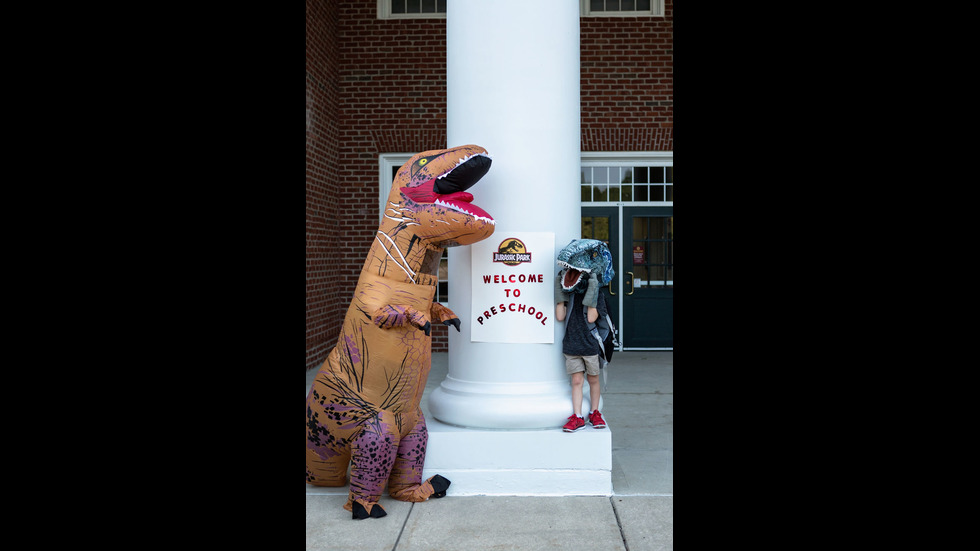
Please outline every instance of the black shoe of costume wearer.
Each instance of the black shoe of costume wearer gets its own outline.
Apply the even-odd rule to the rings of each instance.
[[[431,497],[436,498],[440,498],[445,496],[447,490],[451,483],[449,480],[437,474],[430,481],[434,491]]]
[[[352,519],[360,520],[367,518],[380,518],[385,517],[387,513],[384,510],[379,504],[375,504],[372,508],[370,515],[367,511],[360,503],[354,501],[352,505]]]

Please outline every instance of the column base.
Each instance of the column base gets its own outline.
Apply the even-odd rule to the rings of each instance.
[[[440,386],[432,391],[428,398],[428,421],[436,420],[444,424],[467,428],[507,430],[522,429],[549,429],[560,428],[572,413],[571,389],[567,380],[551,382],[521,383],[496,383],[463,381],[447,376]],[[586,416],[590,410],[589,384],[584,384],[582,412]],[[602,410],[602,398],[600,393],[599,409]]]
[[[423,479],[439,474],[452,481],[446,495],[468,496],[477,495],[551,496],[587,495],[592,496],[612,496],[611,463],[611,428],[596,429],[589,425],[575,433],[567,433],[558,428],[543,430],[503,430],[469,429],[448,425],[431,418],[426,420],[429,434],[423,473]]]

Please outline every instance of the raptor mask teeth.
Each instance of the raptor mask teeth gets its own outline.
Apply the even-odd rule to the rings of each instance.
[[[564,290],[569,291],[573,290],[579,283],[584,275],[584,272],[573,268],[566,269],[562,278],[562,286]]]

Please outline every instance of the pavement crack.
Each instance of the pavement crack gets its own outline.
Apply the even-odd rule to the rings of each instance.
[[[404,531],[408,521],[413,511],[415,503],[413,501],[410,505],[410,509],[408,514],[405,519],[397,537],[393,547],[392,546],[392,551],[397,551],[398,545],[401,537]]]
[[[611,505],[614,513],[623,543],[626,551],[629,551],[629,546],[626,539],[622,523],[615,505],[614,498],[616,496],[610,496],[609,499]]]

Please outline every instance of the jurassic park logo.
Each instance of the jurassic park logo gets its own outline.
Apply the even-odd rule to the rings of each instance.
[[[525,262],[531,262],[532,253],[526,251],[526,246],[520,239],[514,238],[505,238],[498,246],[497,251],[493,252],[493,262],[500,262],[509,266],[515,266]]]

